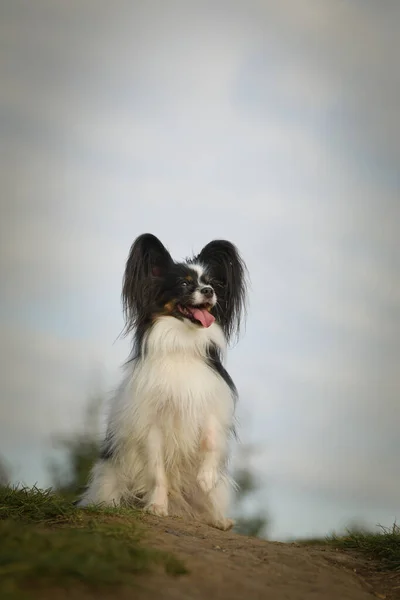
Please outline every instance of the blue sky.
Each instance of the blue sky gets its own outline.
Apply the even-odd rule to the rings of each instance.
[[[108,391],[118,384],[120,366],[129,351],[129,340],[114,342],[123,325],[119,298],[122,274],[130,243],[145,230],[158,235],[178,259],[198,250],[215,236],[235,241],[248,263],[252,282],[246,334],[229,354],[228,365],[240,391],[241,439],[260,444],[252,463],[265,484],[260,499],[272,517],[270,536],[280,538],[326,533],[358,518],[370,525],[392,523],[400,505],[398,424],[400,416],[398,358],[400,347],[399,217],[400,85],[397,61],[399,46],[395,25],[400,15],[396,3],[334,2],[329,0],[221,2],[127,2],[38,0],[33,4],[11,0],[0,8],[0,178],[2,185],[0,236],[1,303],[0,452],[13,464],[16,477],[46,486],[51,435],[79,426],[88,392],[95,386]]]

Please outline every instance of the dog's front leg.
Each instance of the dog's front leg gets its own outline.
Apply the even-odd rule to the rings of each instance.
[[[224,437],[221,427],[217,420],[214,416],[209,416],[201,438],[201,454],[202,458],[197,478],[198,483],[203,491],[208,494],[217,484],[220,477],[220,465],[225,450]]]
[[[163,438],[162,433],[157,426],[151,426],[147,440],[147,452],[148,464],[147,462],[149,489],[148,497],[146,509],[149,513],[159,516],[168,516],[168,488],[165,467],[163,445]]]

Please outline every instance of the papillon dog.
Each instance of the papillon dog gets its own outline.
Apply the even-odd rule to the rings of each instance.
[[[175,262],[163,244],[153,234],[143,234],[135,240],[130,250],[124,273],[122,296],[125,320],[125,333],[135,332],[132,354],[126,365],[126,376],[111,406],[107,431],[101,454],[91,473],[88,487],[78,502],[78,506],[97,504],[116,506],[123,504],[141,506],[154,515],[188,514],[222,530],[229,530],[234,522],[226,517],[233,480],[229,477],[227,466],[229,437],[235,430],[235,407],[237,392],[234,383],[222,363],[227,343],[239,330],[245,312],[247,269],[235,246],[228,241],[216,240],[206,245],[198,255],[183,262]]]

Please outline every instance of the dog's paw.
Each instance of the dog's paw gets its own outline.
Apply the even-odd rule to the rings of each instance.
[[[168,516],[168,511],[167,506],[159,504],[151,503],[150,504],[146,506],[145,511],[150,514],[161,517],[165,517]]]
[[[201,469],[197,477],[197,481],[201,489],[207,494],[215,487],[218,481],[219,477],[218,471],[214,470],[209,470]]]
[[[227,518],[223,518],[225,519],[218,519],[211,522],[208,524],[215,528],[223,531],[227,531],[231,529],[234,526],[235,522],[234,520]]]

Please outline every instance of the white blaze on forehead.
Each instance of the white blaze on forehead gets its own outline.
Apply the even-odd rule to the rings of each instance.
[[[192,264],[191,263],[190,268],[197,272],[198,275],[199,283],[201,283],[201,280],[204,275],[204,269],[201,265],[197,264]]]
[[[207,300],[211,305],[215,305],[217,300],[215,292],[212,297],[206,299],[198,288],[192,295],[192,300],[195,305],[203,304]],[[204,266],[197,264],[190,264],[190,268],[196,272],[198,276],[198,283],[199,289],[207,285],[204,281],[205,271]]]
[[[200,265],[196,265],[196,264],[191,267],[198,273],[198,289],[193,293],[192,297],[194,305],[203,304],[205,301],[214,306],[217,302],[217,298],[215,292],[213,294],[211,298],[206,298],[202,293],[200,289],[208,285],[204,282],[205,269]]]

